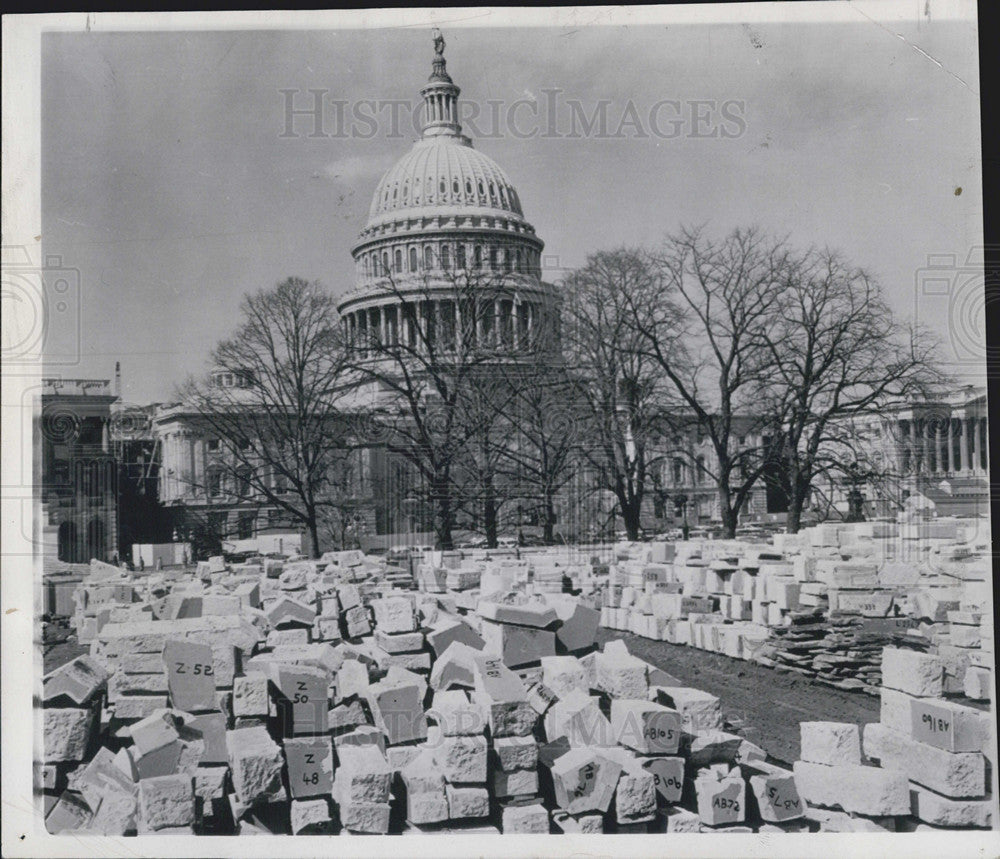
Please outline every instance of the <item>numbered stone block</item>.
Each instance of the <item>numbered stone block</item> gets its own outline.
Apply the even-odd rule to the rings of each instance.
[[[273,677],[278,693],[276,704],[278,715],[282,718],[286,736],[293,735],[323,733],[329,730],[328,723],[329,703],[328,699],[329,677],[325,670],[303,665],[296,667],[279,667]]]
[[[992,724],[990,713],[944,700],[911,698],[911,738],[950,752],[968,752],[985,751],[989,746],[990,732]]]
[[[986,787],[985,772],[985,757],[979,752],[949,752],[912,739],[908,736],[891,730],[880,724],[874,723],[865,726],[863,734],[863,749],[866,756],[879,761],[884,768],[900,772],[913,781],[943,795],[955,798],[976,798],[984,795]]]
[[[613,699],[611,703],[611,721],[612,735],[619,744],[644,754],[672,754],[677,752],[680,743],[682,724],[681,716],[678,712],[656,703],[645,700],[627,699]]]
[[[273,741],[264,727],[248,727],[227,732],[226,741],[234,789],[238,800],[246,805],[286,800],[286,793],[282,780],[284,761],[281,747]]]
[[[44,708],[43,713],[43,732],[44,754],[46,762],[79,761],[84,759],[91,740],[94,723],[94,711],[90,709],[64,708]]]
[[[664,803],[673,803],[680,802],[684,783],[685,762],[682,757],[668,757],[646,757],[638,759],[640,763],[653,777],[654,787]]]
[[[172,827],[180,827],[193,825],[195,818],[195,809],[193,780],[191,776],[179,774],[143,779],[139,784],[139,798],[140,830],[150,832]]]
[[[489,794],[485,787],[458,787],[448,784],[445,789],[449,813],[449,819],[456,820],[483,818],[489,816]]]
[[[555,760],[550,767],[556,803],[572,815],[590,811],[607,812],[623,768],[620,764],[607,758],[590,748],[574,748]]]
[[[166,670],[168,690],[172,706],[190,712],[216,709],[216,688],[214,674],[214,654],[211,646],[183,640],[170,639],[165,643],[163,651],[163,660]]]
[[[709,826],[720,826],[742,823],[746,817],[745,782],[739,774],[729,776],[719,779],[710,773],[695,780],[698,815],[701,822]]]
[[[856,724],[829,722],[800,722],[801,760],[825,765],[861,764],[860,730]]]
[[[789,773],[785,775],[752,775],[749,780],[750,787],[758,808],[758,813],[762,820],[774,823],[797,819],[802,816],[804,808],[793,774]]]
[[[315,796],[332,794],[333,786],[333,751],[330,737],[315,738],[290,738],[283,741],[284,753],[287,764],[289,790],[293,799],[302,799]]]

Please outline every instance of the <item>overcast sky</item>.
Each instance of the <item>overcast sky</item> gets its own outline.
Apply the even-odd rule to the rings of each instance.
[[[446,29],[448,69],[468,103],[486,115],[475,123],[488,137],[473,142],[502,166],[519,191],[525,214],[546,244],[546,264],[552,268],[579,266],[590,252],[623,244],[652,244],[678,225],[707,222],[713,232],[754,223],[801,246],[829,244],[878,275],[900,315],[918,314],[949,340],[949,306],[958,320],[960,358],[981,361],[981,303],[961,296],[982,286],[975,271],[944,272],[930,289],[917,277],[931,253],[966,257],[982,240],[978,63],[974,23],[917,19],[911,24],[810,24],[551,29]],[[409,29],[371,31],[47,34],[42,53],[42,183],[43,253],[80,272],[80,290],[52,320],[51,369],[68,376],[111,378],[116,358],[122,361],[124,398],[137,403],[170,399],[175,383],[204,367],[211,346],[234,327],[241,295],[293,275],[318,280],[338,295],[352,284],[350,247],[363,227],[378,177],[408,150],[416,134],[406,114],[394,130],[389,107],[354,107],[378,122],[350,121],[352,106],[364,100],[418,100],[433,55],[429,30]],[[295,137],[284,137],[286,89],[296,90],[295,108],[311,106],[310,89],[327,90],[323,130],[338,137],[310,138],[312,118],[295,117]],[[606,133],[571,134],[574,100],[588,117],[606,100]],[[348,103],[343,124],[331,99]],[[554,102],[556,123],[547,127],[547,111]],[[539,100],[537,119],[527,103]]]

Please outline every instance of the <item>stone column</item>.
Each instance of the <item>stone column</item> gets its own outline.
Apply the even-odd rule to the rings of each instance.
[[[515,298],[512,302],[512,317],[511,321],[512,329],[512,341],[514,352],[518,351],[520,347],[519,324],[519,319],[520,315],[519,311],[520,305],[519,301]]]
[[[375,311],[379,314],[380,324],[380,339],[383,346],[388,345],[388,331],[386,307],[382,306]]]
[[[499,348],[502,346],[501,328],[501,315],[500,300],[494,300],[493,307],[493,337],[495,346]]]
[[[981,470],[981,435],[980,431],[981,419],[974,417],[971,421],[971,425],[973,432],[973,461],[972,465],[974,471]]]
[[[968,420],[964,417],[958,419],[957,427],[958,431],[960,467],[961,472],[967,472],[969,467],[968,458]]]
[[[940,419],[935,418],[931,424],[931,439],[933,451],[933,456],[931,460],[933,474],[943,470],[941,460],[941,432]]]
[[[989,444],[988,423],[988,418],[982,418],[981,420],[984,448],[985,467],[988,472],[990,463],[989,460],[990,448]]]
[[[455,338],[455,347],[456,351],[463,349],[464,345],[464,340],[462,324],[463,324],[461,305],[461,300],[457,298],[454,302]]]
[[[922,464],[921,471],[925,474],[930,474],[930,461],[929,456],[930,452],[929,437],[930,428],[927,419],[925,418],[921,420],[921,430],[920,434],[921,438]]]

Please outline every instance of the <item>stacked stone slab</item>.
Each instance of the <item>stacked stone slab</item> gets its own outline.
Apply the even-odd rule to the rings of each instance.
[[[867,756],[901,772],[908,783],[909,812],[919,823],[916,827],[986,828],[995,825],[995,797],[989,795],[987,772],[988,754],[992,754],[991,732],[994,725],[990,714],[943,698],[946,663],[936,655],[888,647],[883,656],[883,689],[880,721],[864,727],[864,751]]]

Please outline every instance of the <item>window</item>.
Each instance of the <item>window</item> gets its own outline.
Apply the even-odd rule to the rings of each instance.
[[[466,267],[466,248],[463,243],[459,243],[456,252],[456,268],[463,271]]]
[[[431,245],[426,245],[424,251],[424,265],[426,269],[433,269],[433,249]]]
[[[395,264],[394,271],[398,273],[403,271],[403,263],[402,250],[397,248],[395,251]]]
[[[389,255],[387,251],[382,252],[382,275],[388,274],[389,268]]]
[[[222,495],[222,473],[220,469],[214,468],[209,470],[206,483],[208,496],[214,498]]]
[[[288,492],[288,482],[286,476],[282,473],[275,471],[273,481],[273,489],[276,494],[284,494]]]
[[[416,247],[411,247],[409,251],[409,267],[411,272],[416,272],[418,268],[418,253]]]
[[[498,250],[495,246],[491,246],[489,254],[490,264],[490,268],[493,270],[497,270],[498,266]]]
[[[482,247],[479,245],[475,245],[474,248],[473,265],[475,269],[480,269],[482,266]]]
[[[441,266],[443,270],[449,270],[451,266],[450,257],[450,246],[444,243],[441,247]]]
[[[702,455],[697,457],[696,462],[696,468],[697,472],[696,481],[699,485],[705,482],[705,457]]]
[[[255,513],[240,513],[238,520],[237,529],[238,539],[250,539],[254,536],[255,524]]]
[[[207,440],[206,447],[209,452],[218,452],[220,449],[220,439],[216,438],[212,438]]]
[[[236,446],[239,451],[245,451],[249,449],[251,445],[249,439],[245,437],[242,437],[237,440]]]
[[[246,498],[250,496],[252,489],[251,483],[252,477],[252,469],[248,466],[243,466],[237,470],[236,477],[236,487],[237,495],[241,498]]]
[[[672,462],[673,480],[674,485],[680,485],[683,481],[683,462],[681,458],[675,457]]]

